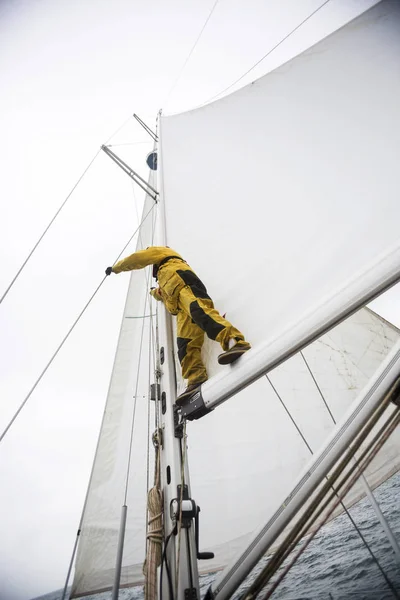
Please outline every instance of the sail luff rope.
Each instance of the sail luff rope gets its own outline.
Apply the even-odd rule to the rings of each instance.
[[[306,532],[305,526],[310,520],[309,527],[326,508],[337,491],[333,490],[332,486],[344,472],[357,451],[368,436],[390,403],[393,387],[386,395],[380,406],[379,405],[354,442],[349,448],[338,463],[331,475],[324,484],[301,517],[282,543],[277,551],[252,584],[246,594],[246,599],[254,598],[260,592],[300,539]],[[393,417],[393,413],[359,457],[358,465],[364,460],[368,453],[379,440]],[[348,472],[343,475],[343,479],[337,486],[339,490],[357,469],[357,464],[351,466]],[[324,497],[329,494],[331,495],[328,501]],[[312,517],[317,509],[317,515]]]
[[[195,49],[209,21],[217,5],[219,0],[215,0],[214,4],[206,20],[203,25],[201,30],[186,59],[178,75],[172,85],[168,93],[164,102],[164,106],[166,105],[181,76]]]
[[[100,153],[101,151],[101,147],[96,153],[74,185],[67,196],[58,209],[29,253],[21,266],[0,299],[0,304],[2,303],[23,270],[31,257],[52,225],[83,178]],[[111,140],[126,124],[132,117],[129,117],[108,139],[107,141]]]
[[[223,94],[228,91],[238,83],[255,68],[266,58],[273,52],[294,33],[312,17],[327,4],[331,1],[330,0],[326,0],[310,14],[300,23],[293,29],[272,48],[248,70],[232,83],[218,93],[209,98],[205,101],[193,108],[192,110],[202,107],[209,103],[218,98]]]
[[[391,585],[378,560],[372,551],[368,543],[349,512],[349,511],[342,500],[340,500],[341,505],[357,533],[369,552],[389,586]],[[303,441],[312,455],[314,454],[311,448],[302,432],[284,403],[282,398],[273,384],[268,375],[265,375],[271,386],[291,420]],[[311,376],[331,416],[334,423],[336,423],[323,395],[321,390],[318,385],[303,355],[302,354],[304,360],[306,363]],[[338,493],[331,483],[330,484],[334,494],[339,497]],[[296,545],[300,540],[303,534],[300,534]],[[287,553],[288,554],[293,550],[289,549]],[[330,480],[326,478],[328,482]]]
[[[53,362],[59,352],[80,320],[83,315],[102,286],[107,276],[105,276],[95,290],[79,314],[55,351],[22,403],[0,436],[0,442],[2,441],[9,430],[24,407],[30,397]],[[156,205],[156,202],[145,216],[127,243],[114,262],[115,264],[141,227],[144,222]]]

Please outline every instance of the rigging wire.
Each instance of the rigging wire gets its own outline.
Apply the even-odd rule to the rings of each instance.
[[[100,153],[101,151],[101,147],[93,157],[79,178],[48,224],[29,253],[0,299],[0,304],[1,304],[11,289],[33,254],[48,231],[52,225],[83,178]],[[130,116],[108,139],[106,143],[114,137],[126,124],[132,117]]]
[[[54,215],[48,224],[29,253],[7,288],[3,294],[0,300],[0,304],[1,304],[9,292],[21,273],[31,257],[49,229],[54,222],[61,211],[74,191],[98,156],[102,149],[99,149],[93,157],[71,190]]]
[[[392,588],[392,585],[386,574],[380,564],[377,558],[374,554],[359,528],[342,500],[339,501],[341,505],[357,533],[376,564],[388,585]],[[292,422],[312,456],[314,452],[301,431],[295,420],[286,406],[283,400],[267,373],[266,377],[272,388]],[[336,424],[336,422],[324,396],[306,360],[302,351],[300,353],[314,382],[323,401],[329,413],[334,424]],[[338,497],[339,497],[334,487],[332,485],[332,489]],[[301,551],[305,551],[303,547]]]
[[[215,0],[214,4],[206,20],[203,25],[201,30],[192,47],[178,75],[172,85],[170,89],[164,102],[164,105],[166,105],[181,76],[196,47],[210,19],[217,5],[219,0]]]
[[[266,58],[271,54],[284,42],[303,25],[329,2],[331,0],[325,0],[321,5],[310,14],[293,29],[283,38],[276,44],[260,59],[249,69],[231,84],[215,95],[211,97],[195,108],[201,107],[211,102],[223,94],[228,91],[238,83],[256,67]]]
[[[255,598],[279,567],[289,556],[309,528],[315,523],[344,485],[351,480],[348,488],[342,494],[342,498],[346,495],[359,475],[358,471],[364,469],[369,463],[394,429],[400,417],[399,411],[392,413],[384,424],[362,452],[361,456],[356,460],[356,464],[349,466],[352,459],[365,441],[389,405],[393,396],[397,391],[398,384],[394,384],[375,411],[358,436],[337,464],[329,479],[328,478],[309,506],[292,529],[284,541],[271,559],[254,581],[246,593],[246,599]],[[269,597],[274,590],[269,590],[265,598]],[[332,510],[340,503],[340,497]],[[306,548],[305,543],[298,555]],[[337,488],[333,489],[333,483],[337,484]],[[278,583],[283,579],[279,576]],[[349,467],[349,472],[344,471]],[[342,481],[338,480],[342,475]]]
[[[77,317],[57,348],[34,384],[18,409],[0,436],[0,442],[1,442],[13,424],[34,391],[61,349],[68,338],[83,315],[102,286],[107,276],[104,276],[102,280],[90,297],[86,304]],[[150,214],[156,205],[156,203],[154,203],[130,238],[128,242],[119,254],[114,263],[118,261],[120,257],[133,238],[140,229],[146,219]]]
[[[322,526],[325,525],[339,504],[343,504],[342,500],[356,482],[359,476],[359,471],[364,471],[374,458],[400,422],[400,416],[399,411],[391,415],[369,446],[362,454],[362,458],[356,465],[353,471],[353,476],[342,491],[340,496],[334,489],[337,499],[331,507],[321,523],[318,526],[310,535],[303,545],[298,551],[262,599],[268,600],[299,557],[305,550]],[[381,566],[377,563],[380,570],[393,595],[396,599],[400,599],[400,597],[393,585],[386,575]],[[319,512],[318,517],[328,505],[332,498],[330,498]],[[367,545],[368,550],[373,558],[375,558],[371,550]]]
[[[313,381],[325,406],[334,424],[336,425],[336,421],[330,408],[314,375],[312,372],[307,360],[306,359],[302,350],[300,350],[300,355],[301,355],[306,366]]]
[[[375,513],[392,547],[397,559],[399,559],[400,550],[396,539],[390,527],[382,513],[364,474],[360,472],[360,477],[365,489],[366,494]],[[333,423],[336,425],[337,423],[320,387],[313,373],[302,350],[300,353],[317,389],[330,416]],[[352,521],[360,536],[362,538],[361,532],[357,528],[349,512],[345,507],[344,507],[349,519]]]
[[[138,364],[136,372],[136,378],[134,399],[130,438],[126,476],[124,499],[124,504],[127,504],[127,499],[129,484],[129,479],[132,455],[133,442],[135,421],[137,400],[138,392],[139,380],[139,376],[141,363],[142,353],[144,334],[145,320],[143,318],[142,323],[140,341],[138,353]],[[143,314],[146,314],[148,299],[149,301],[149,296],[147,293],[145,297],[144,309]],[[146,276],[147,282],[146,280],[147,288],[149,281],[149,269]]]

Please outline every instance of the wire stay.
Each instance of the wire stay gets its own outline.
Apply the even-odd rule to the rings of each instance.
[[[393,590],[393,586],[391,582],[371,548],[355,521],[351,515],[343,500],[343,495],[341,498],[333,485],[331,485],[332,490],[338,499],[340,504],[370,555],[372,559],[375,563],[389,587]],[[297,431],[312,456],[314,453],[312,449],[298,425],[288,409],[281,396],[268,375],[266,375],[266,378]],[[334,424],[336,424],[336,422],[319,385],[302,351],[300,353],[312,379]],[[275,583],[271,591],[276,589],[278,582]],[[294,565],[295,559],[290,563],[290,567]],[[304,551],[303,547],[296,558]],[[288,567],[284,572],[285,575],[289,569]],[[282,577],[278,580],[280,582],[283,577],[282,573]],[[329,482],[329,478],[327,478],[327,482]]]
[[[215,95],[211,97],[195,108],[198,108],[207,104],[216,99],[223,94],[228,91],[238,83],[256,67],[271,54],[284,42],[303,25],[329,2],[331,0],[325,0],[322,4],[309,15],[274,46],[260,59],[249,69],[244,73],[241,76],[228,86]]]
[[[158,140],[158,136],[154,133],[150,127],[146,125],[146,124],[139,116],[134,113],[133,116],[137,121],[152,138],[156,143]]]
[[[75,184],[50,221],[29,253],[21,266],[0,299],[0,304],[1,304],[9,292],[23,270],[31,257],[50,228],[81,181],[99,154],[102,148],[100,148],[89,163]],[[131,118],[130,116],[108,139],[106,143],[114,137],[126,124]]]
[[[157,201],[157,197],[158,193],[156,189],[150,185],[147,181],[131,168],[107,146],[103,145],[101,148],[131,179],[144,191],[155,200],[153,201]]]
[[[182,74],[201,37],[215,9],[217,5],[219,0],[215,0],[215,2],[206,20],[203,25],[203,26],[190,51],[181,69],[171,87],[167,95],[164,105],[166,105]]]
[[[83,315],[102,286],[107,276],[104,276],[102,280],[90,297],[57,348],[34,384],[16,412],[0,436],[0,442],[2,441],[9,430],[24,407],[34,391],[51,365],[68,338]],[[139,230],[156,205],[155,203],[147,213],[118,256],[114,263],[117,262],[120,257],[133,238]]]

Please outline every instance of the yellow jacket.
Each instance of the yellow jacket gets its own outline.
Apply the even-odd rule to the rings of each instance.
[[[167,247],[151,247],[137,252],[123,259],[115,264],[112,269],[114,273],[140,269],[150,265],[155,265],[152,275],[158,278],[160,293],[162,299],[168,311],[173,314],[177,314],[178,310],[178,299],[180,291],[186,284],[177,271],[193,271],[176,251]],[[155,298],[154,292],[151,292]]]

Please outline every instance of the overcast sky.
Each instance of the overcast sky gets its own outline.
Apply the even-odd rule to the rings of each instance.
[[[214,4],[214,0],[140,0],[34,0],[0,0],[1,147],[0,296],[48,222],[102,143],[135,112],[153,126],[160,107],[166,114],[196,107],[230,85],[323,1],[317,0],[220,0],[194,52],[171,94],[171,89],[200,30]],[[126,275],[106,282],[0,447],[1,496],[0,600],[25,600],[63,586],[82,508],[109,381],[128,280]],[[105,267],[113,263],[137,224],[143,193],[102,153],[97,159],[0,307],[1,431],[6,426],[77,315],[103,277]],[[238,84],[242,86],[284,62],[375,3],[370,0],[333,0]],[[152,141],[132,118],[111,141],[115,150],[146,178],[144,159]],[[395,289],[374,305],[384,317],[400,326],[398,294]]]

